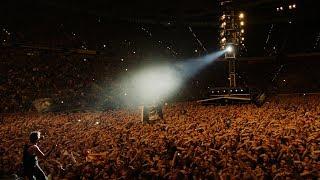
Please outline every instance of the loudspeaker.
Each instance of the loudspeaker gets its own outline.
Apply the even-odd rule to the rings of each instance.
[[[266,99],[266,93],[262,93],[258,95],[255,100],[255,104],[259,107],[263,105]]]

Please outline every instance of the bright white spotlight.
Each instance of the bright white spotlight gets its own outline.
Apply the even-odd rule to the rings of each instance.
[[[227,45],[226,51],[229,53],[233,52],[233,48],[230,44],[228,47]]]

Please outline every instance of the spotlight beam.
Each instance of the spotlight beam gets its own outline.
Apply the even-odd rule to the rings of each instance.
[[[195,59],[189,59],[182,62],[176,63],[174,66],[176,70],[180,73],[181,73],[181,77],[182,79],[186,79],[190,78],[201,71],[204,68],[216,60],[220,57],[224,55],[225,51],[226,50],[222,50],[222,51],[215,52],[207,55],[203,57],[193,58]]]
[[[121,97],[131,104],[133,103],[144,104],[154,104],[161,100],[167,99],[175,94],[181,86],[184,83],[190,78],[197,74],[207,66],[224,54],[225,50],[215,52],[207,55],[203,57],[194,58],[185,60],[181,62],[157,65],[150,67],[144,67],[135,73],[132,74],[129,79],[125,79],[124,87],[128,87],[126,96]]]

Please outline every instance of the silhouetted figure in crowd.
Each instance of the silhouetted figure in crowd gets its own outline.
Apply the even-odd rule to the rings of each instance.
[[[30,143],[25,145],[24,147],[23,156],[23,160],[24,174],[27,179],[32,180],[34,179],[39,180],[46,180],[47,178],[44,172],[40,167],[38,163],[38,157],[44,158],[48,157],[53,150],[55,146],[53,146],[50,151],[46,153],[46,155],[40,150],[37,144],[39,142],[40,138],[40,132],[38,131],[34,131],[30,133],[30,138],[29,136]]]

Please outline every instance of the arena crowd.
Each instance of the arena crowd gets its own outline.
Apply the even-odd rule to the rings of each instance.
[[[44,151],[49,150],[52,145],[57,143],[57,147],[48,159],[40,159],[40,164],[49,177],[53,179],[174,179],[315,179],[320,177],[320,96],[308,96],[284,97],[276,97],[259,108],[252,105],[212,106],[202,106],[196,103],[177,103],[164,106],[164,119],[152,124],[145,124],[140,121],[140,115],[138,110],[126,109],[102,112],[39,114],[35,113],[5,114],[1,115],[0,130],[0,174],[18,174],[21,164],[23,145],[28,142],[29,132],[39,130],[43,136],[39,144],[40,148]]]
[[[79,54],[71,55],[67,55],[64,53],[49,53],[38,55],[26,55],[24,51],[10,50],[2,50],[0,54],[0,70],[3,72],[0,76],[0,112],[27,112],[33,109],[33,101],[43,98],[49,98],[53,100],[55,105],[63,103],[64,106],[88,106],[97,102],[97,99],[103,99],[97,95],[102,95],[101,88],[110,93],[103,96],[105,102],[110,102],[108,98],[113,93],[119,89],[114,77],[122,70],[121,66],[108,64],[99,65],[97,59],[93,57],[83,57]],[[99,69],[98,67],[104,67]]]

